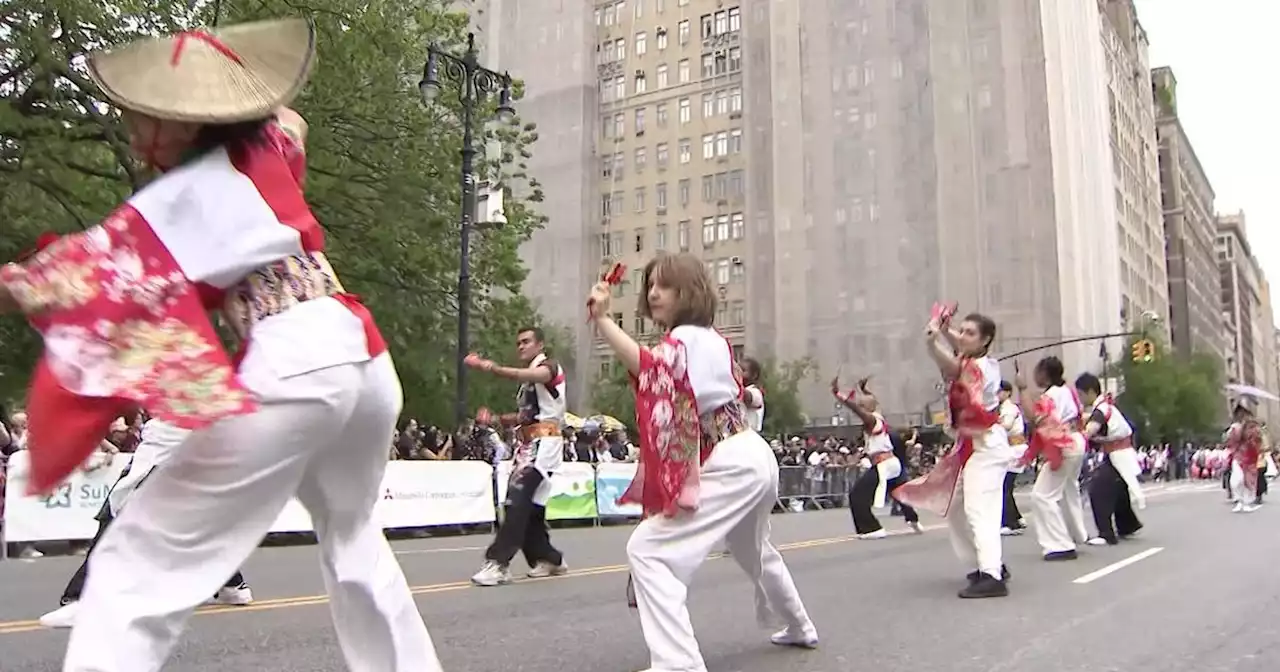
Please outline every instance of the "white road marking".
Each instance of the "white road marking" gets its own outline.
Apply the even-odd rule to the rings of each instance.
[[[1073,583],[1082,585],[1090,583],[1143,560],[1153,556],[1163,551],[1164,547],[1154,547],[1085,575],[1073,581]]]

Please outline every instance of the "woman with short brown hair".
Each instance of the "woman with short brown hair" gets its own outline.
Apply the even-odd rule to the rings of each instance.
[[[774,644],[812,648],[819,640],[781,555],[770,542],[769,518],[777,498],[778,467],[768,444],[746,424],[731,346],[713,327],[717,298],[702,262],[688,253],[656,257],[644,269],[638,312],[664,327],[664,339],[651,349],[640,346],[610,318],[611,287],[602,282],[594,287],[587,303],[597,330],[635,378],[637,420],[641,449],[638,474],[619,502],[641,504],[646,518],[631,535],[627,550],[642,627],[651,654],[651,672],[699,672],[705,669],[686,606],[688,584],[699,565],[721,541],[755,584],[757,616],[762,625],[786,626],[772,637]]]

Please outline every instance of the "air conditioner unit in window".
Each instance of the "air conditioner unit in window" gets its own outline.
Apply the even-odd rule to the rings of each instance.
[[[743,259],[739,256],[733,256],[730,260],[731,264],[736,265],[734,266],[739,266],[743,264]]]

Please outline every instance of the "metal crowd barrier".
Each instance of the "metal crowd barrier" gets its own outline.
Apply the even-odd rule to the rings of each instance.
[[[778,501],[778,506],[787,511],[800,511],[808,509],[824,509],[844,507],[848,505],[848,492],[863,471],[856,465],[841,465],[837,466],[780,466]]]

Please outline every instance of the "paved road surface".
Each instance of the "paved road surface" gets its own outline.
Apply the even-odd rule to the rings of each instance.
[[[1280,629],[1275,618],[1280,599],[1274,560],[1280,556],[1280,502],[1251,515],[1231,515],[1214,485],[1173,485],[1152,496],[1143,537],[1118,547],[1084,550],[1079,562],[1044,564],[1032,535],[1006,540],[1006,557],[1014,575],[1010,599],[965,602],[954,597],[963,580],[936,519],[925,534],[859,542],[850,538],[847,511],[783,514],[774,517],[774,531],[822,637],[821,649],[809,652],[777,649],[755,628],[750,590],[733,562],[718,558],[705,564],[691,593],[691,610],[711,672],[841,672],[864,670],[931,672],[1214,672],[1273,672],[1280,668]],[[447,670],[475,672],[635,672],[648,664],[636,617],[624,604],[626,527],[559,531],[554,537],[576,569],[570,576],[480,590],[466,584],[488,539],[478,536],[401,542],[394,544]],[[251,607],[201,610],[166,670],[193,672],[251,670],[326,672],[344,670],[329,623],[312,546],[258,550],[245,569],[259,602]],[[67,632],[42,630],[32,621],[55,602],[78,557],[0,563],[0,671],[49,672],[57,671]]]

